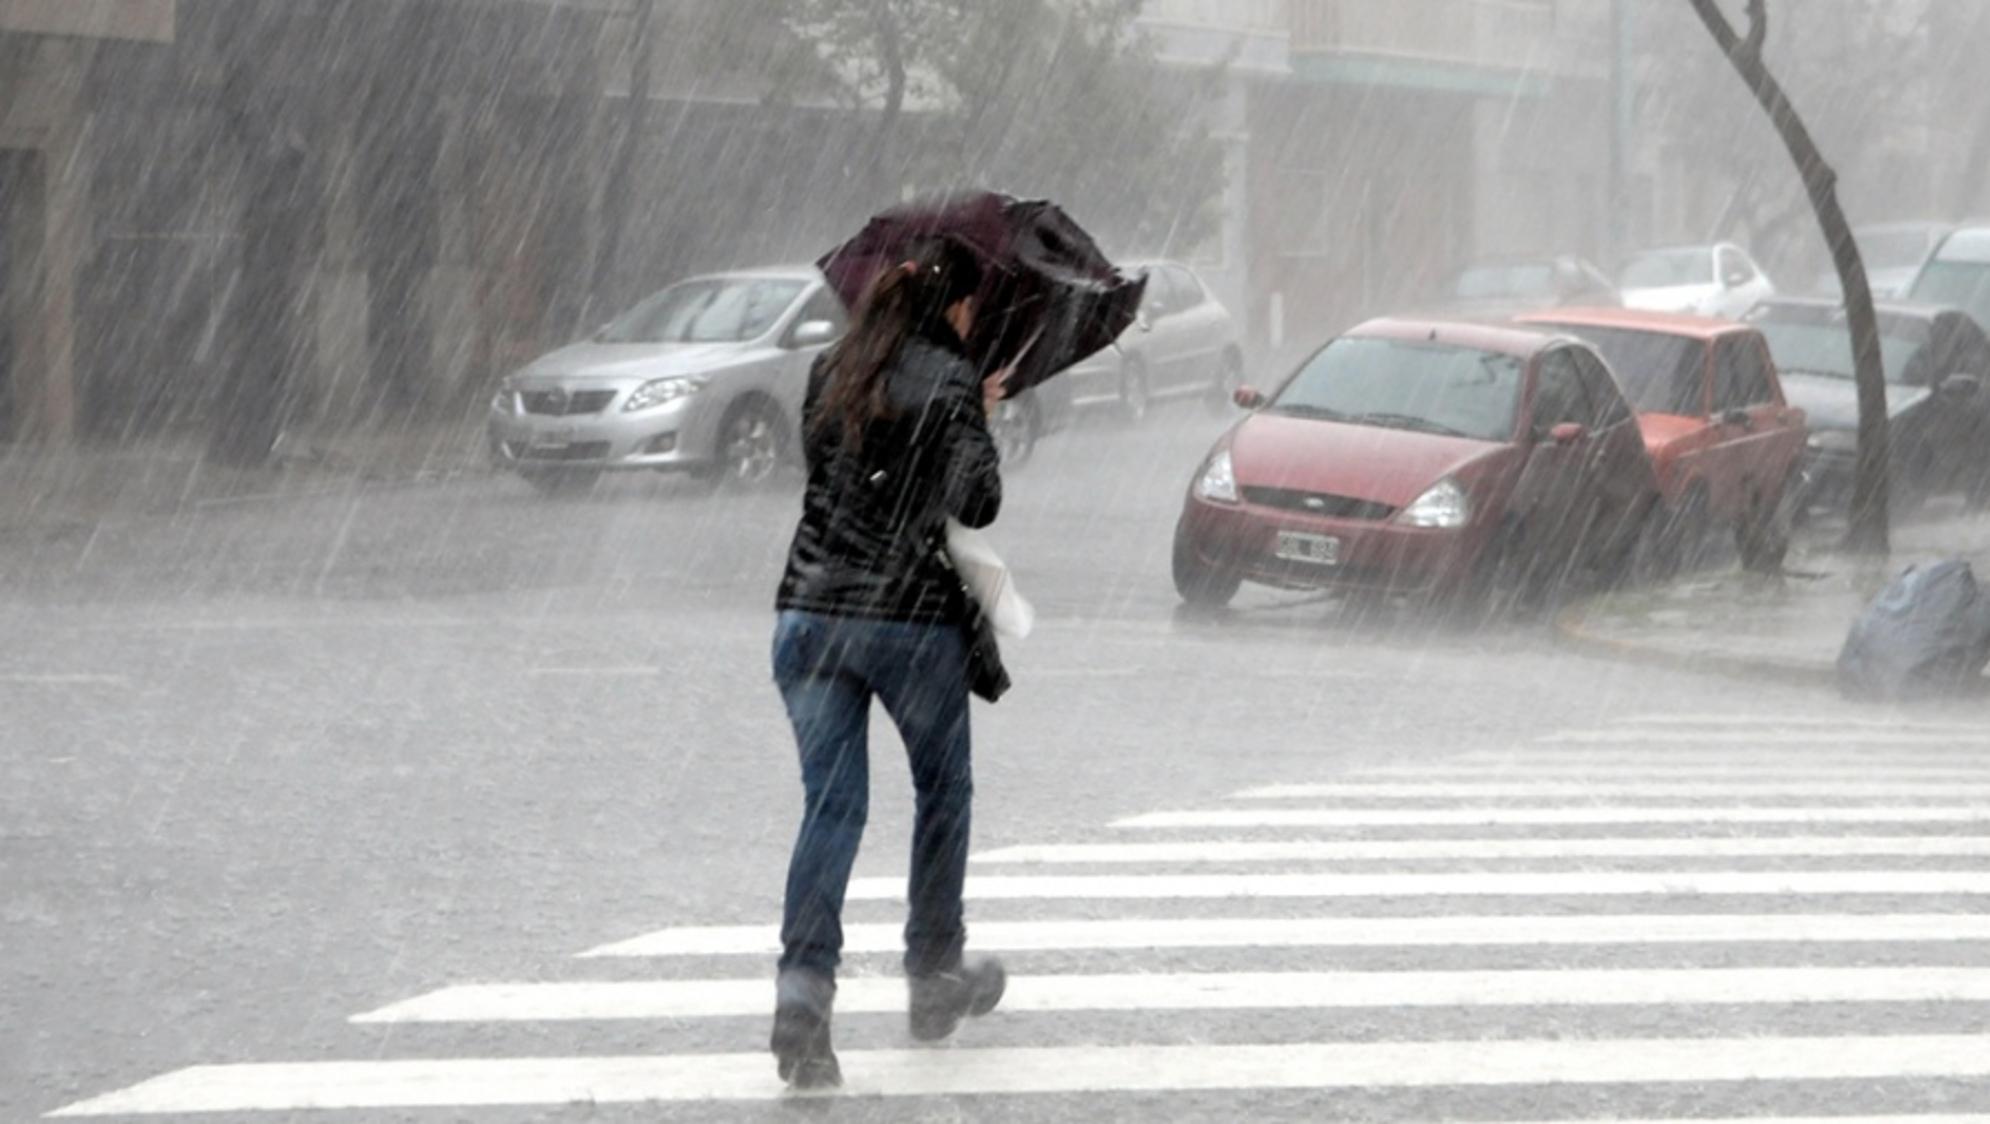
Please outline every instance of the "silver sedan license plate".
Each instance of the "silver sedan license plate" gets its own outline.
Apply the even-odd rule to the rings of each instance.
[[[547,429],[540,429],[531,434],[530,446],[535,449],[550,450],[564,449],[576,441],[578,431],[573,427],[559,427]]]
[[[1334,537],[1296,532],[1280,531],[1277,538],[1276,553],[1280,559],[1332,566],[1340,564],[1340,540]]]

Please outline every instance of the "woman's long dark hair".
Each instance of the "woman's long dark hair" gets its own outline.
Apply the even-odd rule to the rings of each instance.
[[[888,269],[872,283],[859,302],[851,329],[825,359],[827,383],[814,424],[819,429],[840,422],[846,447],[859,448],[868,424],[891,414],[885,369],[910,337],[954,332],[944,317],[949,308],[980,290],[983,272],[973,252],[951,239],[935,238],[916,245],[903,263]]]

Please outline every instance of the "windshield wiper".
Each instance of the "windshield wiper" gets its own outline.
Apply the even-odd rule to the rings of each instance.
[[[1371,424],[1380,426],[1406,429],[1453,437],[1469,437],[1465,432],[1426,418],[1396,413],[1378,412],[1358,415],[1350,420],[1357,424]]]
[[[1797,367],[1781,367],[1780,371],[1784,373],[1817,376],[1838,379],[1853,379],[1852,374],[1837,371]]]
[[[1350,420],[1347,414],[1323,406],[1301,403],[1280,403],[1272,406],[1269,412],[1340,422],[1344,422]]]

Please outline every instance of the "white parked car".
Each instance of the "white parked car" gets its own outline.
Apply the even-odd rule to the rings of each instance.
[[[1067,397],[1059,405],[1077,410],[1102,405],[1116,408],[1135,421],[1144,416],[1154,401],[1200,395],[1213,402],[1228,403],[1229,395],[1241,381],[1243,360],[1239,329],[1230,314],[1195,273],[1186,266],[1166,261],[1127,262],[1126,271],[1147,274],[1148,282],[1137,321],[1110,346],[1045,386]]]
[[[606,470],[686,471],[711,480],[748,484],[764,481],[798,450],[796,431],[811,363],[848,325],[844,307],[816,269],[807,266],[731,272],[691,278],[649,297],[587,340],[550,353],[501,381],[490,407],[487,429],[493,459],[545,491],[584,491]]]
[[[1758,302],[1775,294],[1775,287],[1745,251],[1729,242],[1709,245],[1654,249],[1637,254],[1623,267],[1618,280],[1623,305],[1627,308],[1731,319],[1738,319]]]

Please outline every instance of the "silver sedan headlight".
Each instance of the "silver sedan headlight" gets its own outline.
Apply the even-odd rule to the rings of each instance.
[[[495,412],[509,415],[517,413],[518,402],[516,389],[508,378],[500,381],[491,404],[491,409]]]
[[[654,408],[697,393],[709,380],[702,376],[672,376],[649,381],[638,387],[631,395],[623,407],[623,412],[634,412]]]

